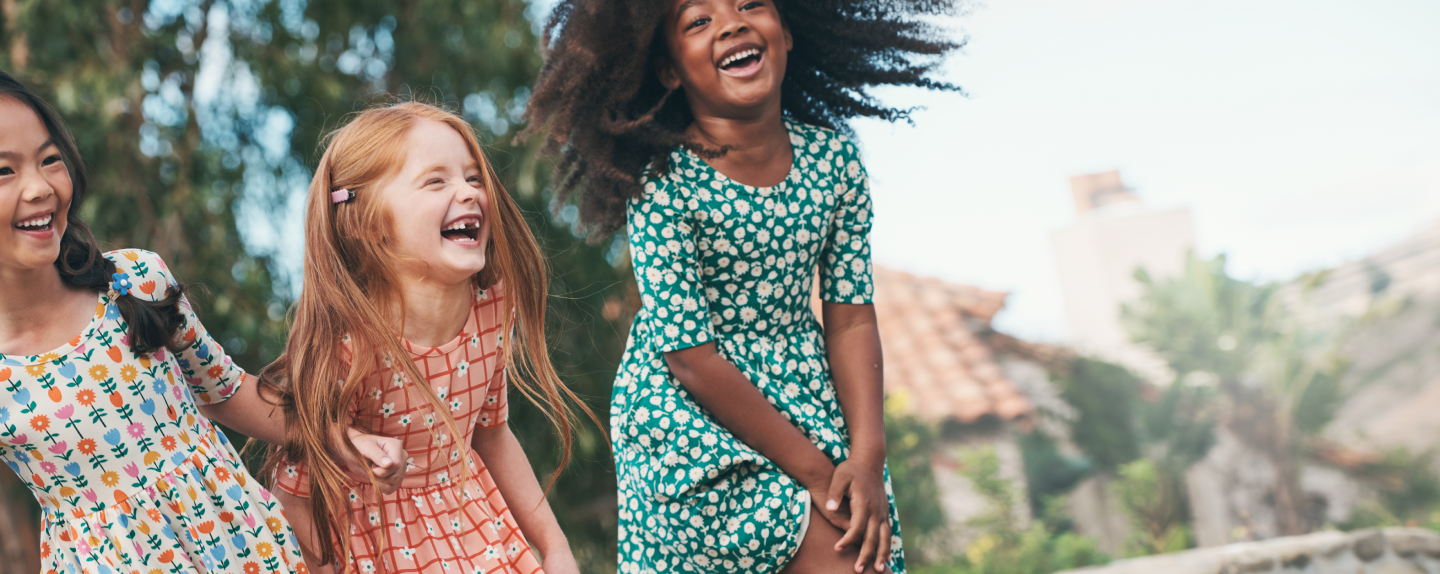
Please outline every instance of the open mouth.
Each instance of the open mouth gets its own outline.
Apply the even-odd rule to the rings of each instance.
[[[51,212],[29,218],[13,224],[14,228],[24,231],[40,232],[52,230],[53,212]]]
[[[757,47],[746,47],[724,57],[717,66],[722,71],[732,75],[744,75],[757,69],[761,62],[763,50]]]
[[[441,236],[448,240],[458,242],[473,242],[478,240],[481,220],[478,216],[467,216],[459,219],[444,227],[441,231]]]

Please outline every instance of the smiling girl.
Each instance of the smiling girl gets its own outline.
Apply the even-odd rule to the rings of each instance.
[[[885,461],[880,344],[873,307],[869,239],[871,207],[867,177],[845,122],[852,117],[904,118],[906,112],[880,106],[866,90],[884,84],[952,89],[927,78],[938,56],[958,47],[922,23],[922,16],[950,11],[947,0],[667,0],[639,3],[622,0],[562,0],[546,28],[547,61],[526,110],[533,132],[549,129],[549,149],[562,153],[557,175],[561,200],[578,189],[582,219],[598,237],[628,224],[629,248],[642,300],[613,391],[611,421],[620,493],[619,558],[624,573],[669,571],[754,572],[904,571],[903,555]],[[811,311],[810,298],[818,274],[824,327]]]
[[[573,557],[525,455],[507,423],[507,385],[513,383],[546,412],[559,429],[568,459],[573,395],[559,380],[549,360],[543,328],[548,287],[544,259],[516,204],[503,189],[468,124],[454,114],[417,102],[367,110],[333,133],[311,183],[306,228],[304,285],[285,353],[261,375],[281,397],[293,430],[284,448],[273,449],[267,467],[275,472],[285,506],[311,509],[293,521],[313,565],[339,563],[339,570],[367,572],[534,573],[541,569],[530,545],[544,557],[546,573],[578,572]],[[338,471],[340,451],[330,437],[350,424],[405,441],[410,471],[397,493],[382,495]]]
[[[210,418],[263,441],[278,442],[285,435],[285,419],[258,394],[256,380],[235,365],[201,325],[170,270],[156,254],[131,248],[102,254],[78,214],[87,193],[85,173],[73,140],[52,109],[11,77],[0,71],[0,220],[8,224],[0,232],[0,458],[25,481],[43,509],[42,558],[46,574],[198,573],[305,573],[301,554],[277,501],[248,473],[234,449]],[[370,470],[383,490],[393,490],[403,476],[404,453],[395,439],[365,436],[345,427],[357,450],[339,459],[340,466],[366,474],[365,468],[349,463],[363,456],[377,462]]]

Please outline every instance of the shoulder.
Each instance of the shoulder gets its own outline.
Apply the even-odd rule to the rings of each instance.
[[[129,295],[152,301],[157,301],[165,297],[168,288],[176,283],[173,275],[159,255],[149,251],[134,249],[122,249],[104,253],[105,257],[115,264],[116,270],[114,279],[122,284]]]
[[[642,189],[641,194],[631,202],[628,207],[631,217],[649,220],[657,216],[666,218],[690,212],[698,208],[701,201],[708,200],[711,190],[712,176],[707,170],[701,170],[685,163],[672,161],[669,171],[663,175],[648,173],[641,179]]]
[[[791,135],[792,146],[804,146],[806,153],[818,156],[823,159],[833,160],[839,158],[848,163],[852,161],[859,162],[860,156],[858,146],[853,138],[837,130],[808,124],[796,121],[787,121],[787,126]]]

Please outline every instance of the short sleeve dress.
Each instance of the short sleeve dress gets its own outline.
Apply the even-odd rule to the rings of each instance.
[[[542,570],[483,460],[470,446],[475,427],[494,428],[509,422],[501,328],[511,307],[500,283],[478,292],[462,332],[440,347],[427,347],[401,342],[436,394],[446,403],[463,437],[455,437],[425,401],[408,386],[403,373],[378,357],[372,358],[374,371],[368,380],[370,393],[357,401],[353,424],[372,433],[401,439],[408,455],[407,474],[398,491],[381,497],[382,508],[376,506],[370,484],[356,482],[351,497],[351,556],[347,558],[362,574],[382,569],[388,574],[425,573],[458,574],[534,574]],[[275,481],[278,488],[299,497],[309,497],[309,478],[304,464],[282,464]],[[468,465],[470,481],[462,484],[462,464]]]
[[[247,471],[232,445],[196,407],[225,401],[241,386],[244,374],[209,335],[186,302],[181,305],[186,324],[178,335],[187,346],[177,355],[163,349],[137,356],[128,343],[128,326],[108,294],[100,294],[92,322],[72,340],[51,352],[32,356],[0,355],[0,457],[28,486],[42,507],[42,562],[45,574],[305,573],[303,559],[278,502]],[[129,286],[116,296],[159,300],[173,280],[165,264],[156,254],[136,249],[106,253]]]
[[[852,141],[835,131],[787,122],[795,161],[788,177],[775,187],[757,188],[732,181],[684,148],[671,152],[669,173],[643,177],[644,194],[628,206],[629,245],[642,303],[631,332],[612,395],[611,424],[619,486],[618,550],[621,573],[682,572],[769,573],[780,571],[799,548],[802,524],[809,513],[808,492],[796,480],[731,434],[695,402],[669,370],[662,354],[714,341],[720,354],[738,367],[778,410],[838,464],[849,456],[849,437],[830,374],[822,330],[809,304],[817,268],[823,300],[851,304],[870,304],[873,291],[868,237],[871,213],[867,178]],[[890,519],[893,532],[890,569],[903,574],[905,566],[892,494]]]

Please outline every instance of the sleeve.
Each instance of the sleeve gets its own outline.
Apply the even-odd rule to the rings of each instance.
[[[826,243],[821,254],[821,298],[825,301],[848,304],[868,304],[873,302],[872,262],[869,237],[872,224],[871,201],[867,174],[852,143],[842,136],[835,135],[830,144],[834,152],[834,172],[840,172],[832,192],[836,198],[834,214]]]
[[[496,341],[495,369],[488,384],[483,404],[475,424],[481,428],[495,428],[508,422],[508,380],[506,372],[506,357],[504,353],[503,335],[497,332]],[[511,317],[511,332],[513,335],[515,314],[512,308]]]
[[[700,279],[701,272],[693,213],[698,209],[699,203],[673,181],[677,174],[673,171],[658,184],[652,180],[645,182],[644,196],[629,203],[629,245],[642,305],[636,317],[648,331],[650,341],[663,353],[700,345],[714,338],[707,302]]]
[[[185,322],[176,336],[183,346],[176,358],[186,382],[199,405],[213,405],[227,400],[242,384],[246,372],[233,362],[223,349],[208,333],[199,320],[188,300],[182,296],[179,306]],[[132,296],[151,301],[163,300],[170,286],[176,283],[171,272],[159,256],[151,252],[131,249],[112,252],[105,255],[117,265],[116,279],[127,291],[124,296]]]

